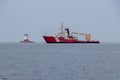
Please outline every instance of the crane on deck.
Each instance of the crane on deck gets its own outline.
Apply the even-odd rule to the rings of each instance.
[[[85,34],[76,32],[72,32],[72,34],[78,34],[84,36],[85,36],[86,41],[90,41],[91,37],[91,35],[89,34]]]

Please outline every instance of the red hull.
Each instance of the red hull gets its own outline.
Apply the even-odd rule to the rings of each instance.
[[[60,37],[48,36],[43,36],[43,37],[47,44],[48,43],[99,43],[99,41],[93,41],[95,40],[88,41],[84,40],[70,39],[65,39],[64,37]]]

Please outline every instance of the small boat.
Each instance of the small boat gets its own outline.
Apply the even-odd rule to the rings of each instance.
[[[28,38],[28,34],[24,34],[24,40],[19,42],[22,43],[34,43],[34,42],[29,40]]]
[[[100,43],[100,41],[98,40],[91,40],[91,35],[90,34],[86,34],[75,32],[70,33],[69,28],[65,28],[63,25],[63,23],[62,23],[60,31],[55,35],[43,35],[43,39],[44,39],[46,43]],[[77,37],[79,36],[84,36],[85,38],[85,40],[81,40]]]

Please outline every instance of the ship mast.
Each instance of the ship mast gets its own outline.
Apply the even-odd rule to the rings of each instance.
[[[61,23],[61,33],[64,34],[64,25],[65,24]]]

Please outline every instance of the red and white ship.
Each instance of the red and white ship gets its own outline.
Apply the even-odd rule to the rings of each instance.
[[[22,43],[34,43],[34,42],[29,40],[28,38],[28,34],[24,34],[24,40],[19,42]]]
[[[100,43],[99,40],[91,40],[91,35],[90,34],[86,34],[75,32],[70,33],[69,28],[66,28],[63,26],[63,22],[61,26],[60,32],[59,32],[55,35],[50,35],[52,36],[48,35],[43,35],[43,37],[46,43]],[[85,40],[81,40],[78,38],[78,34],[80,36],[84,36],[85,38]]]

